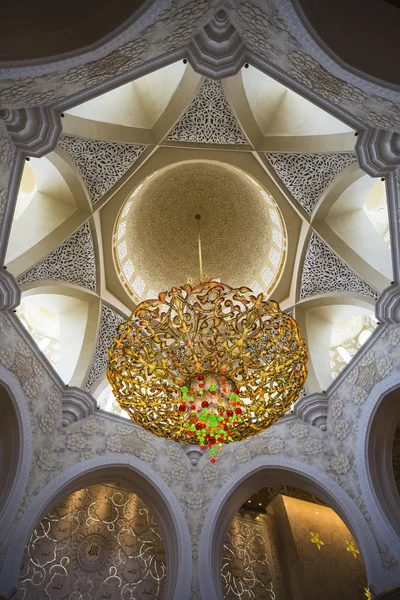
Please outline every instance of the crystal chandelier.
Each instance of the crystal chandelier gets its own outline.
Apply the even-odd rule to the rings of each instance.
[[[120,325],[109,350],[107,375],[117,401],[134,422],[158,436],[184,443],[200,444],[201,450],[208,446],[213,464],[217,446],[221,449],[224,443],[242,440],[267,428],[283,416],[299,396],[307,374],[306,363],[308,359],[305,341],[300,338],[298,325],[292,317],[282,312],[276,302],[265,299],[263,294],[256,295],[246,287],[235,289],[217,281],[204,281],[199,232],[200,283],[190,283],[159,294],[158,299],[146,300],[138,305],[128,320]]]

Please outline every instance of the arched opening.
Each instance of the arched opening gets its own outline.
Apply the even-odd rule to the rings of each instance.
[[[56,150],[41,158],[31,158],[29,162],[25,162],[19,190],[7,249],[6,260],[7,267],[16,277],[24,272],[52,251],[71,234],[75,231],[90,213],[89,201],[79,180],[75,169],[60,156]]]
[[[308,344],[310,359],[308,366],[308,377],[304,388],[309,393],[325,390],[360,350],[372,334],[377,326],[377,321],[374,315],[374,308],[373,303],[356,296],[333,294],[300,301],[295,309],[295,317],[299,324]]]
[[[0,431],[0,523],[10,502],[10,499],[14,490],[15,482],[21,458],[20,451],[22,441],[18,418],[15,408],[8,389],[4,384],[0,383],[0,402],[1,408]]]
[[[126,566],[126,562],[138,558],[139,562],[144,560],[136,544],[138,535],[147,531],[147,518],[143,511],[149,511],[148,519],[153,529],[154,552],[146,551],[149,556],[148,565],[166,563],[168,572],[162,580],[164,598],[180,600],[189,596],[191,577],[191,543],[185,518],[178,502],[166,483],[142,461],[132,456],[111,454],[75,464],[50,481],[32,501],[20,519],[8,546],[0,576],[0,593],[7,597],[18,584],[21,563],[24,574],[27,567],[23,560],[25,548],[43,544],[43,555],[40,559],[44,564],[38,565],[34,583],[41,583],[37,579],[45,574],[47,584],[55,587],[50,598],[58,598],[64,587],[69,568],[78,563],[79,548],[85,564],[89,567],[94,555],[100,556],[100,549],[93,546],[92,557],[90,543],[82,544],[86,536],[103,534],[89,531],[91,527],[117,527],[115,515],[123,510],[125,499],[131,501],[130,521],[134,520],[136,513],[132,506],[139,506],[137,529],[132,535],[132,528],[123,526],[116,532],[121,538],[113,541],[116,554],[111,553],[115,560],[108,565],[108,571],[102,571],[104,590],[105,598],[118,598],[113,590],[118,582],[115,576],[121,578],[123,568],[126,567],[125,578],[127,587],[140,584],[132,561]],[[78,534],[80,519],[73,517],[82,510],[92,515],[91,519],[85,518],[85,530],[81,540]],[[90,576],[82,581],[82,587],[75,586],[79,598],[88,592],[89,581],[95,570],[87,567]],[[88,489],[93,486],[98,492],[98,496],[86,498]],[[58,524],[52,530],[53,539],[44,533],[58,519]],[[150,586],[150,592],[141,594],[143,598],[160,598],[151,594],[154,587]],[[58,537],[55,548],[54,533],[59,527]],[[71,539],[75,536],[74,543],[65,545],[65,540]],[[45,589],[38,597],[49,598]],[[156,579],[164,573],[162,568],[157,573]],[[106,543],[100,538],[97,545]],[[96,599],[101,598],[96,588]],[[25,599],[37,596],[24,595]],[[127,559],[122,568],[122,558]],[[98,568],[104,569],[99,560]],[[121,547],[124,541],[126,553]],[[133,547],[131,555],[129,545]],[[23,585],[32,585],[26,581]],[[142,585],[148,590],[147,584]],[[102,552],[103,559],[106,552]]]
[[[26,546],[21,565],[18,589],[19,597],[30,598],[81,597],[111,598],[130,597],[153,600],[163,597],[167,576],[167,561],[163,539],[156,520],[147,506],[138,496],[119,483],[90,485],[69,495],[56,504],[35,527]]]
[[[200,586],[202,597],[214,600],[224,597],[223,590],[223,579],[221,575],[221,562],[223,558],[223,546],[230,525],[240,509],[262,489],[275,486],[275,490],[288,490],[287,486],[301,490],[314,497],[314,505],[316,497],[329,508],[329,515],[340,519],[351,534],[350,544],[353,539],[353,544],[348,552],[350,554],[353,547],[357,548],[364,560],[369,581],[383,576],[383,569],[376,543],[365,519],[355,504],[340,485],[318,469],[292,459],[288,459],[260,456],[250,461],[227,482],[217,493],[209,509],[202,530],[199,547],[199,571],[211,574],[206,578],[200,578]],[[263,590],[264,595],[259,597],[270,598]],[[315,508],[314,513],[320,509]],[[314,534],[319,532],[312,530]],[[332,552],[336,552],[333,547]]]
[[[316,0],[296,0],[294,4],[304,25],[312,37],[323,50],[338,63],[352,72],[364,77],[377,79],[381,83],[399,86],[399,81],[395,58],[399,53],[399,41],[397,33],[400,23],[400,13],[397,2],[390,0],[365,0],[360,11],[360,3],[356,0],[339,0],[335,3],[323,2]]]
[[[174,93],[178,87],[186,70],[191,68],[179,61],[110,91],[68,110],[67,114],[82,119],[115,125],[140,129],[152,129],[167,107]]]
[[[324,223],[315,226],[329,240],[333,248],[340,252],[341,256],[354,268],[358,266],[366,281],[378,288],[388,284],[392,278],[392,269],[386,191],[383,181],[374,179],[365,174],[349,184],[338,196],[326,214]],[[332,197],[327,197],[327,207],[321,205],[320,218],[332,201]],[[340,189],[340,176],[336,190]],[[343,184],[347,174],[343,174]]]
[[[386,519],[397,534],[400,535],[400,401],[400,388],[398,384],[381,396],[381,400],[372,413],[364,441],[365,446],[364,455],[367,461],[368,477],[373,494]]]
[[[141,10],[146,3],[142,0],[117,0],[111,3],[107,0],[100,0],[95,2],[91,0],[73,0],[65,7],[61,17],[59,12],[49,0],[43,0],[35,6],[27,4],[18,7],[11,3],[5,7],[1,26],[0,61],[4,64],[10,63],[14,64],[20,61],[54,59],[63,55],[72,56],[84,51],[93,45],[97,46],[103,38],[108,39],[112,34],[124,29],[131,23],[136,12]]]
[[[51,285],[37,285],[22,293],[21,302],[16,312],[18,317],[38,346],[66,384],[81,385],[88,371],[93,350],[93,342],[98,322],[100,307],[99,299],[95,295],[68,285],[59,286]]]
[[[277,598],[319,600],[323,597],[327,599],[362,600],[367,583],[366,570],[361,554],[351,533],[337,514],[319,498],[299,488],[285,485],[272,485],[260,490],[250,497],[234,517],[225,536],[221,570],[224,598],[263,598],[271,600]]]

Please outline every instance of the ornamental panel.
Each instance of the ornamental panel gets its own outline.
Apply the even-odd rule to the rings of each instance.
[[[80,228],[45,258],[39,262],[17,279],[19,285],[41,280],[56,280],[71,283],[95,291],[96,289],[96,265],[93,241],[89,223],[85,222]]]
[[[91,386],[102,373],[105,373],[107,366],[107,355],[108,349],[111,345],[112,339],[116,334],[117,328],[125,319],[120,315],[109,307],[103,304],[102,306],[99,333],[98,334],[95,353],[91,368],[86,382],[85,389],[89,390]]]
[[[336,176],[345,169],[356,162],[356,157],[354,153],[350,152],[348,153],[313,154],[285,153],[265,153],[266,157],[288,190],[292,195],[306,211],[310,215],[324,192]]]
[[[95,485],[72,494],[50,511],[35,528],[26,547],[20,571],[18,598],[41,600],[68,598],[72,600],[129,599],[142,600],[149,598],[156,600],[161,598],[166,579],[166,565],[164,544],[157,523],[147,507],[138,497],[123,488],[104,485]]]
[[[248,141],[241,130],[226,98],[224,90],[221,82],[209,79],[205,79],[194,99],[182,117],[167,137],[166,140],[200,143],[231,144],[248,144]]]
[[[339,256],[335,254],[314,231],[310,238],[305,256],[301,281],[300,295],[300,299],[333,292],[346,292],[357,293],[377,299],[378,293],[361,279],[351,268],[347,266]]]
[[[269,517],[260,514],[252,516],[238,513],[233,520],[225,537],[223,551],[221,570],[224,598],[226,600],[246,600],[252,598],[267,600],[276,600],[280,595],[281,581],[282,575],[280,571],[279,561],[276,550],[269,540]]]
[[[67,136],[61,136],[59,143],[59,147],[67,153],[76,165],[87,187],[93,204],[97,203],[127,171],[137,160],[144,151],[146,147],[141,145],[127,144],[84,139]]]

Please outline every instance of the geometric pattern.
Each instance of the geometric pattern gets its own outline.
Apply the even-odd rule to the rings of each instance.
[[[334,292],[350,292],[365,295],[377,299],[378,293],[367,284],[328,247],[317,234],[313,232],[310,238],[305,257],[301,281],[300,296],[300,300],[314,296]]]
[[[89,223],[85,222],[79,229],[68,238],[46,257],[40,261],[17,279],[19,285],[40,280],[56,280],[71,283],[91,290],[96,292],[96,267],[94,247]]]
[[[315,154],[287,153],[266,153],[265,156],[273,167],[288,190],[310,216],[316,205],[324,192],[337,175],[352,164],[356,162],[356,158],[355,154],[351,152],[345,153]]]
[[[96,204],[104,195],[126,172],[136,161],[144,151],[147,146],[92,140],[67,136],[61,136],[58,146],[67,153],[73,161],[78,169],[86,185],[93,204]]]
[[[88,390],[101,374],[105,373],[107,367],[108,349],[112,343],[112,338],[116,336],[118,324],[119,325],[126,320],[126,319],[109,307],[103,304],[101,311],[100,327],[97,339],[95,353],[91,368],[85,385],[85,389]]]
[[[166,139],[172,141],[179,141],[201,143],[230,144],[245,144],[249,143],[239,126],[227,100],[221,82],[209,79],[205,79],[194,99],[182,117],[169,134]]]

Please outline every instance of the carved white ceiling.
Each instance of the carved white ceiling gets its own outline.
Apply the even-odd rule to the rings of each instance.
[[[317,234],[313,232],[309,240],[304,260],[301,281],[300,298],[303,299],[324,294],[339,292],[346,292],[359,294],[371,297],[376,299],[378,295],[377,291],[372,288],[368,285],[338,256],[329,247]]]
[[[221,82],[206,78],[202,84],[196,96],[183,115],[166,139],[172,141],[223,144],[249,144],[238,123],[226,98],[223,87]]]
[[[77,231],[68,238],[46,257],[18,278],[18,283],[21,285],[38,281],[53,280],[63,282],[71,283],[93,291],[96,291],[96,263],[95,254],[91,230],[88,222],[85,222]]]
[[[102,198],[136,161],[145,150],[145,146],[133,144],[125,144],[86,139],[63,135],[60,139],[59,143],[59,147],[66,152],[76,165],[87,187],[91,199],[94,205]]]
[[[256,105],[253,97],[248,103],[250,88],[243,87],[243,79],[240,73],[225,83],[207,78],[201,83],[193,77],[188,90],[185,76],[178,85],[175,96],[183,89],[188,104],[177,112],[174,94],[161,118],[170,122],[170,128],[144,161],[138,161],[147,147],[142,142],[145,135],[153,135],[153,131],[124,126],[124,142],[116,141],[121,130],[108,124],[110,141],[92,139],[87,132],[93,132],[93,120],[69,113],[65,131],[58,146],[68,155],[87,188],[95,215],[92,230],[99,239],[93,244],[91,229],[87,222],[45,258],[19,277],[19,284],[56,280],[70,283],[92,291],[103,301],[96,340],[92,340],[93,360],[86,379],[81,384],[88,390],[105,375],[108,347],[117,326],[122,320],[121,312],[128,314],[141,297],[136,288],[132,290],[124,283],[116,290],[116,272],[111,276],[116,256],[112,256],[112,231],[123,203],[138,185],[165,164],[181,160],[198,160],[198,152],[206,152],[206,160],[228,161],[228,156],[216,153],[228,152],[232,164],[260,182],[278,204],[288,229],[287,243],[272,222],[271,233],[274,243],[288,251],[287,262],[278,268],[274,297],[291,311],[296,303],[313,297],[343,293],[375,300],[378,294],[371,281],[365,282],[353,263],[348,264],[341,254],[341,247],[334,248],[314,232],[302,239],[308,239],[307,249],[299,236],[300,226],[310,228],[308,221],[292,209],[299,203],[310,217],[318,203],[324,200],[325,192],[356,160],[352,145],[355,139],[352,133],[340,127],[334,136],[324,133],[317,135],[318,127],[313,123],[307,138],[325,151],[313,152],[299,150],[299,145],[304,144],[304,122],[300,134],[299,126],[285,110],[285,93],[275,93],[275,112],[279,107],[281,123],[286,120],[285,135],[274,137],[272,150],[265,150],[271,138],[255,141],[251,107]],[[271,266],[266,266],[251,286],[258,294],[268,288],[274,275]],[[301,98],[303,113],[311,124],[314,106]],[[331,137],[342,140],[343,151],[332,150]],[[277,188],[265,165],[265,158],[276,172]],[[240,236],[244,217],[242,213],[234,235]],[[152,73],[152,94],[158,93],[156,76]],[[71,122],[77,131],[79,125],[82,138],[71,134]],[[143,294],[153,296],[160,292],[153,287]],[[112,221],[106,223],[105,214],[113,214]],[[160,243],[160,266],[162,270],[163,251]],[[246,242],[251,245],[251,234],[246,232]],[[330,115],[329,127],[335,127],[334,120]],[[265,84],[273,91],[273,84],[268,80]],[[319,108],[314,119],[322,119]],[[107,93],[101,106],[107,107]],[[282,194],[279,179],[287,191]],[[177,160],[173,152],[183,152]],[[291,93],[291,107],[296,100]],[[271,250],[270,261],[276,260]],[[122,187],[128,192],[120,196]],[[134,239],[131,253],[135,253]],[[132,140],[126,143],[126,135]],[[168,237],[168,225],[164,234]],[[96,278],[100,283],[96,289]],[[105,202],[98,202],[105,196]]]
[[[85,383],[85,389],[89,390],[93,383],[97,380],[99,376],[105,373],[107,362],[107,351],[111,344],[117,328],[124,320],[122,316],[108,306],[103,304],[101,310],[101,314],[93,362]]]
[[[317,154],[295,153],[266,153],[267,158],[288,190],[310,216],[315,207],[330,184],[338,174],[348,167],[356,162],[356,157],[354,153],[339,153],[335,154],[331,153]]]

